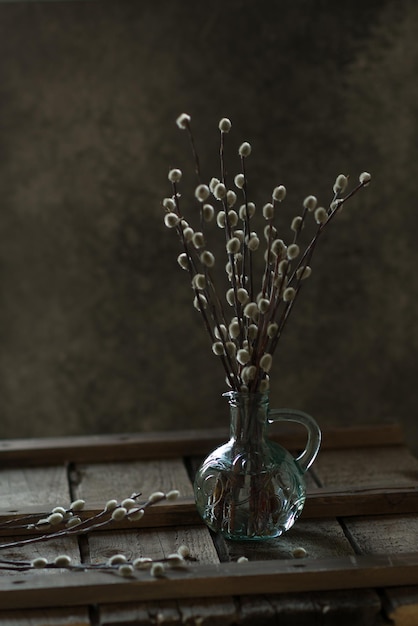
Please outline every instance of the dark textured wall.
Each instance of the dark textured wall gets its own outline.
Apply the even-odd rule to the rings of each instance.
[[[418,5],[412,1],[332,1],[236,0],[224,2],[114,0],[98,2],[32,2],[0,3],[0,437],[127,431],[227,424],[223,374],[211,351],[201,322],[193,308],[187,280],[176,264],[177,240],[162,224],[161,199],[170,192],[166,174],[170,164],[188,169],[187,138],[174,126],[177,115],[185,110],[192,115],[205,176],[217,175],[217,124],[222,115],[232,118],[231,155],[242,140],[250,140],[254,151],[248,163],[253,199],[263,204],[278,182],[288,187],[287,210],[294,216],[308,192],[328,202],[336,173],[373,172],[373,184],[347,207],[320,243],[312,276],[296,306],[272,370],[272,404],[299,407],[315,415],[321,425],[370,422],[395,418],[416,438],[417,309],[416,238],[418,224],[417,197]]]

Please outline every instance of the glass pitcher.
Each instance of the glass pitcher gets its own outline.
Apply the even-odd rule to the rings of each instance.
[[[258,393],[243,393],[231,391],[223,395],[229,399],[231,423],[229,441],[215,450],[204,460],[195,476],[194,489],[197,508],[204,522],[213,530],[232,540],[256,540],[276,538],[291,528],[303,509],[306,492],[304,474],[314,461],[319,450],[321,439],[321,431],[313,418],[304,412],[291,409],[270,409],[268,394]],[[268,424],[275,421],[290,421],[302,424],[307,429],[307,443],[303,452],[295,458],[280,445],[270,440],[268,436]]]

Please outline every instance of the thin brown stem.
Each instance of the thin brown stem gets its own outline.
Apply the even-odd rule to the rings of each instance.
[[[186,120],[185,124],[186,130],[189,138],[195,165],[195,170],[198,182],[201,183],[201,175],[200,162],[198,154],[196,149],[194,137],[192,131],[190,122]]]

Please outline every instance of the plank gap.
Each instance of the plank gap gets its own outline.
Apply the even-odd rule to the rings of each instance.
[[[199,466],[201,461],[199,459],[199,461],[194,457],[193,457],[188,456],[183,458],[183,460],[186,472],[191,482],[193,485],[196,472]]]
[[[91,626],[101,626],[101,624],[100,609],[98,604],[90,604],[88,607],[88,612],[90,623]]]
[[[88,536],[86,535],[79,535],[78,538],[79,547],[81,562],[84,563],[90,563],[90,551],[89,547]]]
[[[348,527],[344,518],[336,517],[337,521],[341,527],[344,534],[350,545],[355,553],[355,554],[359,555],[364,554],[357,542],[354,536]]]
[[[220,562],[226,562],[231,561],[228,547],[224,538],[220,533],[216,533],[209,531],[216,551]]]
[[[69,488],[70,497],[73,502],[77,498],[76,493],[76,489],[80,481],[79,473],[74,462],[69,462],[66,467],[67,471],[67,477]]]

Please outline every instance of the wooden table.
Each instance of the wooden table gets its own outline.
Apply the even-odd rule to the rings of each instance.
[[[156,490],[180,489],[181,497],[173,502],[164,501],[148,508],[142,520],[133,523],[125,520],[82,537],[71,536],[44,542],[1,549],[1,559],[31,559],[40,555],[51,561],[64,551],[76,563],[103,562],[115,553],[124,553],[127,557],[146,556],[159,560],[185,543],[192,557],[185,570],[170,570],[161,578],[152,577],[149,571],[138,571],[132,578],[96,571],[80,572],[48,569],[19,572],[0,571],[0,623],[15,626],[145,624],[205,624],[366,625],[385,624],[389,618],[398,626],[418,625],[418,462],[403,443],[400,429],[395,425],[325,431],[322,449],[308,477],[308,498],[301,518],[293,529],[279,540],[257,543],[231,543],[212,536],[200,522],[194,507],[190,477],[197,460],[227,438],[227,431],[197,431],[35,440],[0,441],[0,524],[2,545],[28,537],[29,530],[13,531],[2,522],[35,513],[41,517],[57,505],[66,508],[75,497],[86,500],[85,517],[100,510],[111,497],[120,500],[139,490],[146,495]],[[274,435],[284,446],[296,451],[302,444],[304,434],[287,428]],[[295,558],[302,547],[307,556]],[[241,555],[249,559],[245,562],[236,562]]]

